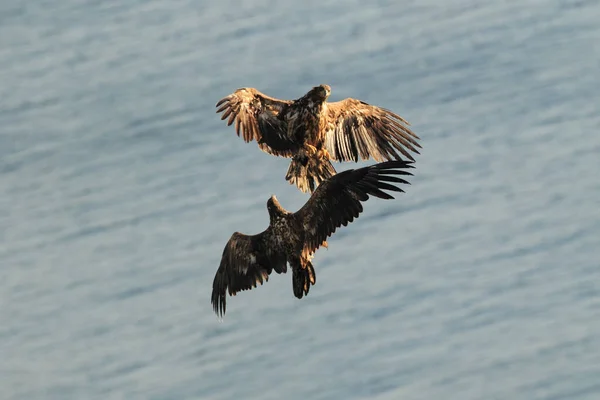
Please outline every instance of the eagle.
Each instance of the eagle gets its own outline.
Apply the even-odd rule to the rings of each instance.
[[[222,113],[221,120],[228,118],[227,125],[235,124],[236,133],[243,138],[245,142],[256,140],[260,149],[269,154],[292,159],[286,174],[286,180],[303,192],[313,192],[316,186],[337,173],[330,160],[343,162],[373,159],[378,162],[393,160],[402,160],[400,153],[413,162],[415,160],[408,150],[419,155],[419,137],[409,129],[409,123],[402,117],[385,108],[374,106],[354,98],[349,98],[336,102],[326,102],[332,90],[329,85],[323,84],[312,88],[303,96],[295,100],[283,100],[268,96],[253,88],[240,88],[217,102],[217,113]]]
[[[214,312],[222,319],[226,310],[226,294],[233,296],[242,291],[249,290],[268,280],[270,274],[274,271],[279,274],[286,273],[288,262],[292,271],[292,287],[295,297],[301,299],[309,293],[310,286],[316,283],[315,271],[311,261],[317,249],[322,246],[328,248],[327,239],[340,227],[349,225],[363,210],[362,202],[368,201],[370,195],[383,199],[395,199],[387,191],[405,192],[393,183],[411,184],[397,175],[414,175],[407,169],[414,168],[411,161],[400,161],[392,160],[361,168],[343,171],[324,181],[311,195],[307,202],[296,212],[289,212],[281,206],[274,194],[267,200],[267,208],[270,221],[268,227],[260,233],[253,235],[248,235],[237,232],[233,233],[224,248],[219,266],[214,277],[211,300]]]

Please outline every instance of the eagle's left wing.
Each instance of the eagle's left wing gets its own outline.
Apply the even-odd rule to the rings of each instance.
[[[247,235],[237,232],[232,234],[223,251],[221,261],[213,282],[211,301],[214,312],[222,317],[226,310],[226,295],[234,296],[240,291],[249,290],[266,281],[273,270],[279,273],[285,273],[287,269],[286,260],[282,255],[274,254],[269,251],[270,247],[268,243],[270,230],[268,229],[256,235]]]
[[[370,158],[380,162],[388,160],[399,159],[398,151],[414,162],[413,158],[406,149],[418,154],[416,147],[421,148],[417,140],[421,139],[409,129],[409,123],[403,118],[389,110],[352,98],[348,98],[341,101],[324,104],[322,126],[326,148],[332,158],[338,161],[358,161],[358,159],[366,160]]]
[[[327,238],[333,234],[341,225],[345,226],[359,216],[363,209],[361,202],[367,201],[370,195],[384,199],[391,199],[395,198],[383,190],[402,192],[404,191],[391,183],[397,183],[410,184],[407,181],[394,175],[413,175],[406,169],[413,168],[411,161],[388,161],[357,169],[352,169],[340,172],[319,185],[306,204],[293,215],[301,222],[305,233],[305,250],[310,254],[317,250]]]
[[[267,95],[254,88],[240,88],[223,98],[216,103],[217,113],[222,113],[221,120],[227,119],[227,125],[232,125],[235,121],[235,128],[237,135],[242,137],[246,143],[256,139],[261,150],[273,155],[285,157],[292,157],[294,149],[289,149],[289,143],[285,140],[286,126],[278,117],[279,113],[292,101],[278,99]]]

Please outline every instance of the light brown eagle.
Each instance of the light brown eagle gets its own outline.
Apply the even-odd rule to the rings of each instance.
[[[324,181],[314,192],[302,208],[293,213],[284,209],[273,194],[267,202],[267,208],[270,220],[269,226],[263,232],[253,235],[247,235],[237,232],[233,233],[223,251],[219,267],[214,278],[211,300],[214,312],[222,318],[226,310],[226,294],[235,295],[240,291],[249,290],[266,281],[273,270],[279,274],[287,272],[287,262],[292,270],[292,285],[294,295],[299,299],[308,294],[311,285],[316,284],[316,275],[311,261],[317,249],[321,246],[327,247],[327,240],[341,225],[346,226],[356,218],[363,210],[362,202],[368,201],[370,195],[384,199],[394,199],[383,190],[404,192],[392,183],[410,184],[396,175],[413,175],[406,169],[413,168],[411,161],[388,161],[362,168],[343,171]]]
[[[398,152],[414,162],[414,159],[406,149],[418,154],[419,142],[420,138],[409,129],[409,123],[398,115],[387,109],[371,105],[357,99],[349,98],[336,102],[327,102],[330,92],[329,85],[320,85],[313,88],[303,96],[295,100],[282,100],[270,97],[253,88],[241,88],[216,103],[217,113],[223,112],[221,120],[228,118],[227,125],[234,123],[237,135],[241,135],[246,142],[257,140],[260,149],[270,154],[292,159],[286,175],[286,180],[295,185],[303,192],[313,192],[316,186],[337,172],[329,160],[342,161],[357,161],[372,158],[379,162],[390,160],[402,160]]]

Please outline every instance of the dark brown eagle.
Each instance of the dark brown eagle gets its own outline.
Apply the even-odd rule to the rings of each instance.
[[[346,226],[356,218],[363,210],[362,202],[368,201],[370,195],[384,199],[394,199],[383,190],[402,192],[404,191],[391,183],[410,183],[394,175],[413,175],[406,169],[413,168],[411,161],[389,161],[361,168],[346,170],[324,181],[314,192],[304,206],[294,213],[285,210],[273,194],[267,202],[270,223],[267,229],[257,235],[247,235],[237,232],[233,233],[224,249],[219,267],[214,278],[211,302],[215,313],[222,318],[226,309],[226,294],[235,295],[240,291],[249,290],[266,281],[273,270],[279,274],[287,272],[287,262],[292,270],[292,285],[294,295],[300,299],[309,292],[310,285],[314,285],[316,281],[315,272],[311,261],[317,249],[321,246],[327,247],[327,240],[341,225]]]
[[[295,185],[303,192],[313,192],[316,186],[337,172],[329,160],[344,161],[357,161],[371,158],[379,162],[390,160],[402,160],[398,152],[414,162],[407,149],[419,155],[417,148],[422,148],[417,141],[418,137],[408,128],[410,124],[403,118],[387,109],[371,105],[357,99],[349,98],[336,102],[327,102],[330,92],[329,85],[320,85],[313,88],[303,96],[295,100],[282,100],[270,97],[253,88],[241,88],[216,103],[217,113],[223,112],[221,119],[229,118],[226,125],[231,125],[235,120],[235,128],[238,136],[242,136],[246,143],[256,139],[261,150],[273,155],[292,158],[285,179]]]

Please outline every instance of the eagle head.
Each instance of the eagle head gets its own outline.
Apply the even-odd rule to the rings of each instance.
[[[321,102],[324,102],[329,96],[331,92],[330,87],[330,86],[325,84],[321,84],[321,85],[313,87],[309,93],[310,97],[312,97],[317,100]]]
[[[274,195],[272,195],[267,202],[267,206],[268,212],[271,217],[275,217],[283,213],[283,209],[278,201],[277,197]]]
[[[274,195],[272,195],[267,202],[267,207],[269,211],[271,211],[281,207],[280,203],[278,201],[277,197]]]

